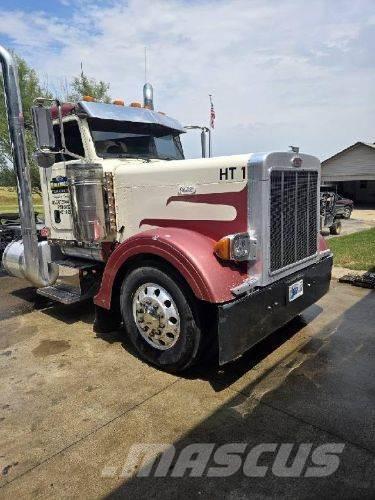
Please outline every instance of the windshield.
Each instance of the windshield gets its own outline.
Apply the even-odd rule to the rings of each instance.
[[[95,120],[90,123],[90,127],[92,136],[98,156],[105,158],[131,158],[179,160],[184,159],[181,143],[178,134],[173,134],[171,130],[163,127],[151,127],[150,125],[112,122],[101,120]]]

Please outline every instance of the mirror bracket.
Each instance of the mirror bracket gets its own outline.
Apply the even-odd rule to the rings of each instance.
[[[37,146],[36,158],[38,158],[38,164],[41,163],[42,168],[47,168],[55,162],[51,163],[51,157],[52,157],[58,154],[66,154],[77,159],[84,159],[84,158],[74,153],[70,152],[66,146],[65,140],[64,127],[60,101],[56,99],[40,97],[34,100],[34,104],[31,109],[33,121],[33,125]],[[53,128],[53,121],[50,107],[43,106],[47,102],[52,104],[56,102],[62,147],[59,151],[53,151],[56,146]],[[47,155],[50,159],[47,161]]]

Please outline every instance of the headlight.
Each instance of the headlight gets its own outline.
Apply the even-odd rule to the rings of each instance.
[[[248,260],[250,252],[250,236],[246,233],[240,233],[233,236],[231,243],[231,255],[234,260],[239,261]]]
[[[215,244],[214,249],[215,254],[220,258],[224,260],[231,260],[238,261],[255,260],[256,243],[255,239],[251,239],[248,233],[238,233],[223,238]]]

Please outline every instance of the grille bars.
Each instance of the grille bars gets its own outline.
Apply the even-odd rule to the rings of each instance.
[[[317,189],[318,173],[314,171],[302,170],[295,171],[287,170],[272,170],[271,176],[270,209],[270,253],[271,273],[301,261],[315,254],[317,249]]]

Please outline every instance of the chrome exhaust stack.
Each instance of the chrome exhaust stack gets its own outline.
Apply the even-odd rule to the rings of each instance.
[[[16,63],[12,55],[0,45],[0,59],[2,70],[10,140],[12,151],[14,168],[17,180],[17,190],[21,227],[22,241],[11,242],[5,249],[3,257],[3,265],[10,274],[28,279],[35,287],[42,287],[50,285],[56,281],[58,274],[58,265],[51,263],[50,247],[46,241],[38,242],[37,235],[35,217],[32,201],[32,195],[30,173],[27,158],[23,116]]]

